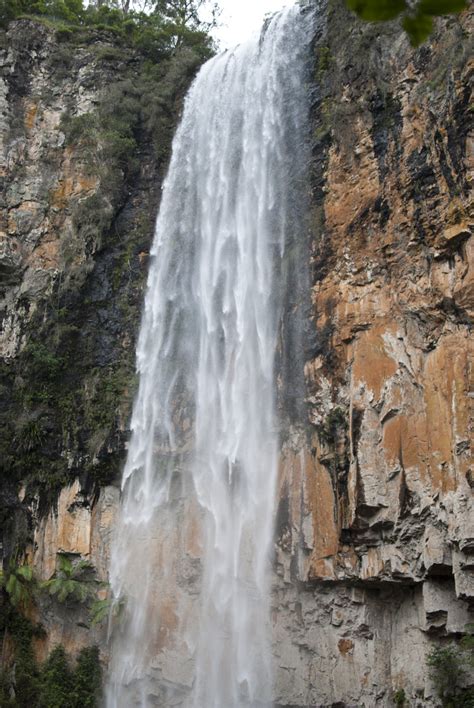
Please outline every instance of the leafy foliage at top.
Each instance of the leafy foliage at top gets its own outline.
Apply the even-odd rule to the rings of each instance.
[[[216,9],[211,11],[211,21],[201,21],[199,11],[209,0],[152,0],[145,0],[144,6],[147,11],[131,9],[127,0],[120,6],[114,3],[99,2],[96,4],[81,0],[0,0],[0,26],[6,28],[11,20],[32,16],[37,17],[56,26],[62,39],[66,40],[78,33],[96,30],[108,31],[124,39],[126,43],[134,45],[146,56],[154,61],[158,61],[184,46],[189,46],[205,59],[211,56],[214,50],[213,42],[208,32],[215,23],[217,15]]]
[[[427,39],[433,29],[433,17],[459,13],[468,7],[468,0],[419,0],[414,6],[406,0],[346,0],[347,6],[358,14],[365,21],[386,21],[395,19],[401,15],[403,27],[407,33],[413,46],[418,46]]]
[[[214,3],[209,7],[209,0],[156,0],[156,9],[170,22],[180,29],[202,30],[209,32],[215,25],[220,12],[218,5]],[[201,12],[208,5],[210,19],[206,23],[201,16]]]

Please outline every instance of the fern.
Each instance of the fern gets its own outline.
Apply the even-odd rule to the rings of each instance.
[[[91,563],[85,560],[80,560],[74,563],[71,558],[62,553],[58,555],[57,569],[53,577],[43,583],[42,587],[48,591],[50,595],[56,598],[59,603],[63,604],[70,600],[83,604],[95,597],[97,589],[101,584],[96,578],[92,576],[94,569]]]
[[[120,617],[125,606],[125,601],[123,598],[118,600],[112,598],[98,599],[91,605],[90,614],[91,625],[97,625],[102,623],[110,616],[115,619]]]
[[[25,609],[30,603],[36,587],[36,582],[34,578],[32,567],[28,565],[17,566],[11,561],[7,575],[3,570],[0,573],[0,586],[4,588],[9,597],[10,602],[14,607]]]

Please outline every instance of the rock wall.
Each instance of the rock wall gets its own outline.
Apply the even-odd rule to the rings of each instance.
[[[127,435],[127,428],[134,388],[134,352],[150,245],[163,175],[183,95],[203,57],[187,47],[155,64],[111,31],[88,28],[65,33],[50,23],[23,19],[10,24],[0,47],[0,112],[2,127],[0,226],[0,378],[3,398],[0,407],[0,465],[2,472],[0,507],[5,510],[4,551],[7,557],[17,541],[21,544],[32,534],[28,527],[29,508],[37,506],[40,517],[56,502],[61,489],[80,477],[82,490],[94,500],[100,487],[119,479]],[[17,490],[22,482],[25,486],[23,505],[18,505]]]
[[[413,52],[397,27],[375,28],[349,22],[333,3],[315,44],[316,57],[313,150],[312,328],[313,349],[304,364],[309,425],[290,425],[282,452],[277,533],[277,575],[274,611],[277,641],[279,702],[284,705],[392,705],[393,690],[404,689],[409,705],[430,705],[435,699],[426,674],[425,656],[433,643],[464,632],[474,609],[474,519],[472,467],[473,395],[472,321],[474,301],[472,212],[473,146],[469,99],[473,68],[468,37],[472,27],[472,11],[442,26],[430,45]]]
[[[410,706],[436,705],[424,661],[430,647],[461,635],[473,617],[474,593],[474,476],[470,446],[473,428],[472,313],[474,301],[472,215],[473,140],[470,104],[472,11],[441,23],[431,43],[414,52],[397,26],[365,26],[349,16],[339,3],[329,2],[317,22],[314,46],[311,196],[308,234],[295,234],[298,257],[309,264],[310,291],[301,268],[302,298],[287,309],[285,325],[301,320],[301,383],[281,384],[282,440],[272,613],[276,662],[276,704],[283,706],[390,706],[395,689],[404,689]],[[38,330],[50,336],[54,297],[68,325],[78,328],[59,371],[75,380],[66,424],[59,428],[52,398],[3,410],[6,416],[18,415],[10,441],[26,435],[23,465],[12,474],[8,449],[1,505],[11,521],[4,542],[5,552],[19,536],[29,543],[39,577],[50,577],[58,551],[90,559],[103,580],[107,574],[109,540],[120,494],[116,486],[126,432],[134,341],[162,166],[152,149],[150,135],[137,127],[136,139],[144,162],[136,179],[122,167],[121,189],[109,194],[103,177],[84,165],[84,143],[67,142],[64,114],[78,116],[101,104],[100,91],[124,69],[109,47],[82,48],[65,74],[51,67],[57,40],[46,28],[22,21],[11,28],[4,53],[2,102],[5,196],[0,264],[4,296],[4,377],[11,394],[21,389],[19,378],[33,387],[30,343]],[[46,601],[39,611],[49,634],[38,651],[43,655],[59,640],[72,651],[92,640],[105,643],[105,629],[87,630],[84,614],[63,613]],[[17,499],[16,486],[36,457],[63,462],[53,503],[37,478]],[[105,195],[111,213],[98,238],[83,230],[75,209],[92,195]],[[88,413],[112,387],[111,412],[92,422]],[[170,637],[177,618],[171,610],[163,618],[162,636]],[[124,360],[121,376],[102,390],[99,383]],[[176,663],[168,641],[160,648],[162,667]],[[187,569],[195,567],[195,550],[185,549],[178,560]],[[280,383],[289,364],[282,355]],[[300,404],[288,405],[292,387]],[[138,58],[127,55],[133,69]],[[29,42],[20,41],[28,28]]]
[[[196,43],[154,60],[114,31],[92,27],[66,29],[47,20],[21,19],[10,23],[7,31],[0,30],[0,322],[0,554],[7,569],[11,558],[20,563],[23,553],[33,560],[36,578],[41,582],[53,576],[59,554],[92,562],[98,581],[107,581],[109,541],[118,504],[121,467],[128,436],[127,429],[135,384],[134,354],[155,217],[172,138],[184,95],[207,50]],[[74,603],[63,605],[41,593],[35,617],[46,629],[46,636],[35,643],[40,660],[59,642],[73,655],[82,646],[105,642],[106,626],[91,627],[88,609]]]

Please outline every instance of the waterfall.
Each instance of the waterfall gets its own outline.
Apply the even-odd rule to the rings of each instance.
[[[211,59],[201,69],[186,98],[182,121],[177,131],[157,222],[137,355],[139,386],[132,417],[130,445],[122,482],[122,503],[112,546],[110,576],[113,595],[125,603],[113,634],[107,691],[107,707],[182,705],[209,708],[272,704],[272,676],[270,612],[270,572],[278,450],[275,361],[284,288],[285,247],[298,225],[303,197],[295,192],[303,167],[307,110],[304,81],[310,34],[308,17],[295,5],[270,18],[259,37]]]

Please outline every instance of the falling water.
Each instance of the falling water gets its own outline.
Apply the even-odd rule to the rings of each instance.
[[[112,642],[107,698],[108,707],[179,705],[212,708],[270,704],[272,691],[269,603],[269,575],[277,466],[277,430],[274,362],[281,314],[286,243],[298,222],[298,200],[294,191],[303,166],[303,139],[307,117],[304,77],[310,31],[308,19],[296,5],[272,17],[261,36],[205,63],[190,90],[176,137],[159,213],[137,353],[139,387],[132,418],[132,433],[122,485],[123,499],[112,550],[110,576],[113,595],[126,603]]]

